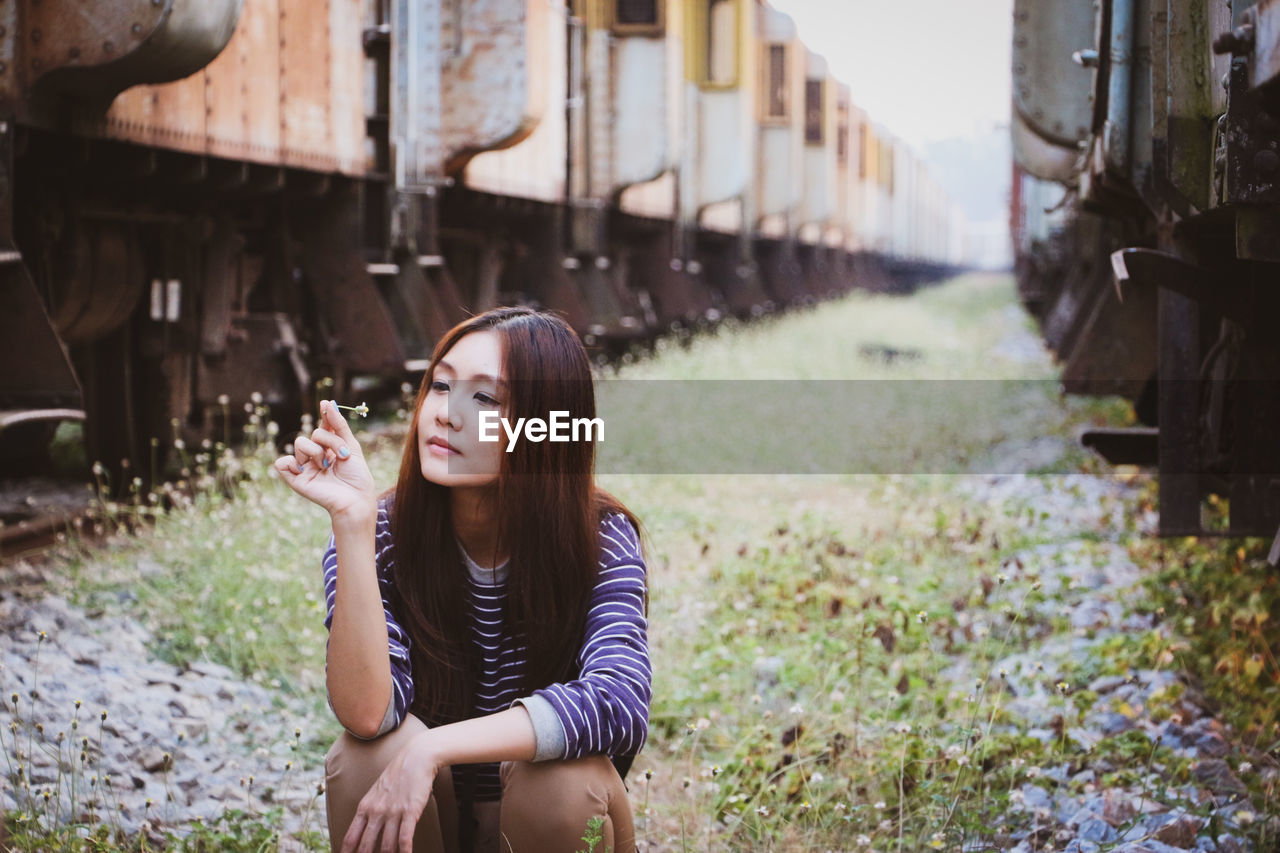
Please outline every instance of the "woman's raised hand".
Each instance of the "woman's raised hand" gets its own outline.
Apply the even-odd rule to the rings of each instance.
[[[294,442],[294,454],[278,458],[273,465],[288,485],[301,495],[321,506],[334,517],[355,512],[376,512],[377,494],[374,482],[360,447],[347,422],[333,401],[321,401],[321,425],[308,436],[300,434]]]

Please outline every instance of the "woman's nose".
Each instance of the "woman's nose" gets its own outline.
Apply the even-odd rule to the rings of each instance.
[[[439,425],[449,427],[455,430],[461,429],[461,421],[459,416],[451,416],[448,405],[442,405],[436,411],[436,420]]]

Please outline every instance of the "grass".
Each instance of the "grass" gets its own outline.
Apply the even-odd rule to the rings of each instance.
[[[1250,793],[1260,813],[1274,804],[1276,729],[1274,578],[1255,601],[1246,591],[1260,580],[1256,549],[1241,555],[1210,543],[1154,543],[1137,530],[1142,505],[1113,507],[1125,526],[1118,536],[1142,564],[1166,567],[1152,582],[1153,601],[1179,629],[1109,640],[1088,658],[1028,663],[1025,671],[1001,673],[1002,662],[1073,635],[1061,611],[1073,587],[1020,558],[1041,544],[1079,540],[1081,560],[1101,555],[1109,537],[1047,515],[1028,496],[978,504],[951,470],[1025,450],[1050,436],[1053,469],[1096,474],[1103,469],[1071,444],[1081,424],[1121,422],[1130,415],[1121,403],[1062,400],[1051,390],[1054,368],[1015,306],[1012,282],[1004,276],[968,276],[907,299],[856,294],[829,305],[654,348],[608,376],[620,380],[1002,380],[1028,380],[1037,393],[1008,400],[953,393],[921,409],[877,408],[828,438],[824,453],[864,445],[865,455],[842,458],[842,474],[647,474],[638,438],[610,437],[641,462],[609,469],[600,482],[629,504],[648,526],[655,694],[649,742],[629,778],[640,838],[647,849],[954,849],[974,840],[998,846],[1036,821],[1033,809],[1017,822],[1008,816],[1060,766],[1081,767],[1087,753],[1066,734],[1094,699],[1081,687],[1094,677],[1146,666],[1190,668],[1255,745]],[[302,703],[318,722],[300,741],[298,780],[316,781],[319,758],[338,729],[324,709],[320,555],[327,533],[325,516],[266,473],[270,452],[260,441],[241,459],[221,458],[216,447],[187,459],[192,489],[177,487],[149,533],[69,560],[71,586],[86,607],[117,609],[122,589],[133,597],[125,604],[157,637],[155,653],[179,664],[208,659],[276,689],[283,701]],[[279,816],[233,814],[186,837],[189,849],[252,849],[271,844]],[[1175,779],[1189,771],[1173,757],[1121,736],[1095,746],[1115,767],[1113,782],[1141,783],[1157,764]],[[1011,723],[1005,678],[1029,679],[1049,696],[1056,722],[1047,735]],[[915,447],[943,444],[946,456],[873,475],[864,460],[885,446],[884,436]],[[394,429],[369,440],[367,452],[379,484],[392,483],[400,449]],[[161,503],[140,495],[110,513],[117,520]],[[64,834],[65,847],[130,850],[137,840],[89,845]],[[1045,487],[1089,495],[1072,477],[1047,477]],[[653,411],[679,422],[682,411],[657,399]],[[717,432],[692,437],[706,446],[725,441]],[[34,835],[27,849],[59,846]],[[1224,564],[1233,566],[1230,583],[1215,580]],[[967,423],[997,425],[999,430],[956,428]],[[1260,819],[1254,837],[1273,838]]]

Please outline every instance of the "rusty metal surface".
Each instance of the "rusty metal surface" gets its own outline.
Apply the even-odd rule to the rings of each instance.
[[[330,118],[330,91],[332,79],[332,64],[330,60],[330,0],[277,0],[279,9],[279,76],[281,161],[288,165],[323,167],[336,159],[328,154],[332,144]],[[353,53],[358,46],[358,31],[345,33]]]
[[[1016,0],[1014,5],[1013,92],[1014,110],[1030,131],[1054,145],[1073,148],[1088,137],[1093,107],[1090,96],[1095,86],[1096,71],[1072,60],[1074,51],[1096,49],[1094,4],[1077,0]]]
[[[246,399],[251,392],[261,393],[265,401],[273,407],[282,408],[292,401],[309,399],[311,391],[311,378],[301,361],[296,334],[287,316],[279,313],[251,313],[234,319],[225,354],[219,359],[203,358],[199,360],[197,379],[197,395],[200,400],[214,400],[224,393],[234,399]]]
[[[20,80],[18,72],[18,42],[16,38],[5,36],[18,31],[18,13],[17,2],[0,3],[0,107],[6,115],[15,113],[20,106],[21,96]]]
[[[442,143],[443,55],[441,43],[443,17],[442,0],[393,0],[391,28],[391,124],[396,190],[403,192],[435,192],[443,176],[444,158]]]
[[[548,50],[547,30],[563,12],[563,7],[548,0],[446,0],[440,35],[445,58],[442,99],[442,146],[451,171],[455,170],[468,152],[513,145],[530,134],[546,108],[547,77],[554,73]]]
[[[10,409],[57,406],[80,407],[80,388],[29,274],[17,253],[8,250],[0,262],[0,293],[4,294],[5,310],[0,312],[0,356],[6,365],[21,365],[21,369],[0,371],[0,406]]]
[[[245,0],[234,33],[225,49],[206,67],[183,80],[169,84],[133,87],[116,98],[102,121],[81,129],[85,133],[181,151],[266,164],[290,166],[357,175],[366,173],[364,146],[363,50],[361,40],[362,0]]]
[[[1280,119],[1267,110],[1262,95],[1249,87],[1247,66],[1243,63],[1234,63],[1229,78],[1229,104],[1219,142],[1225,167],[1224,202],[1230,204],[1266,205],[1272,208],[1280,201],[1280,152],[1276,148],[1280,135]],[[1263,233],[1248,233],[1248,238],[1239,240],[1240,257],[1270,260],[1275,254],[1276,236]],[[1241,228],[1243,234],[1257,229]]]
[[[180,80],[202,68],[224,48],[230,38],[239,15],[241,0],[120,0],[78,5],[72,15],[64,4],[27,0],[21,13],[22,70],[34,93],[51,91],[105,105],[117,93],[133,85]]]
[[[0,292],[5,308],[0,313],[0,362],[6,366],[0,373],[0,407],[11,408],[81,407],[81,393],[79,384],[47,314],[42,297],[38,292],[13,238],[13,145],[14,121],[0,116]]]
[[[1178,213],[1188,215],[1192,209],[1205,210],[1211,205],[1212,168],[1214,120],[1225,108],[1225,91],[1220,82],[1229,67],[1230,57],[1215,57],[1211,50],[1211,43],[1215,36],[1230,27],[1230,12],[1224,0],[1170,0],[1168,15],[1166,73],[1168,112],[1168,179],[1174,192],[1172,198]]]

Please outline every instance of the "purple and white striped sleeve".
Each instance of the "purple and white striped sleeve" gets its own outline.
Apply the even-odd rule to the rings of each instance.
[[[392,682],[392,697],[381,725],[374,738],[397,728],[404,719],[414,696],[408,634],[399,624],[394,616],[390,605],[394,559],[394,554],[388,513],[384,503],[380,503],[375,535],[375,563],[386,623],[389,660]],[[331,629],[334,612],[338,569],[335,539],[331,533],[327,548],[322,559],[326,608],[325,627]]]
[[[525,703],[532,716],[550,706],[564,732],[563,754],[538,757],[571,759],[591,755],[626,755],[638,753],[647,736],[652,674],[648,653],[645,608],[645,567],[637,533],[623,515],[614,514],[603,520],[600,530],[601,559],[600,571],[588,610],[583,646],[579,654],[580,673],[577,679],[538,690]]]

